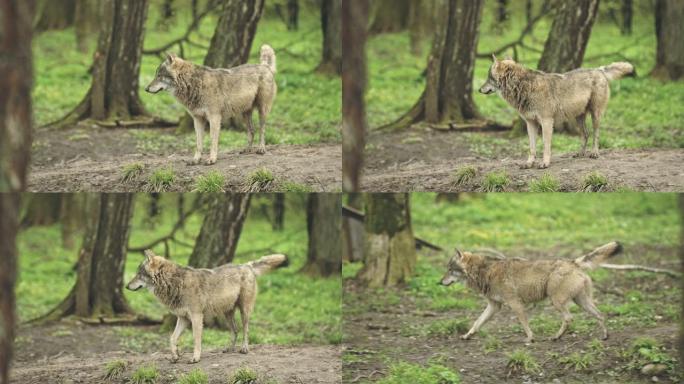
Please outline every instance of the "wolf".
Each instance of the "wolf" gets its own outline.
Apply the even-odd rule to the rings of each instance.
[[[211,145],[209,158],[205,161],[206,165],[216,164],[219,135],[222,119],[241,118],[246,121],[247,128],[248,146],[242,153],[253,152],[254,128],[252,118],[253,111],[257,110],[259,114],[259,145],[255,153],[265,154],[265,130],[266,120],[272,108],[277,92],[277,86],[275,81],[276,67],[276,58],[274,50],[268,45],[263,45],[260,50],[260,64],[246,64],[228,69],[208,67],[194,64],[171,54],[158,66],[153,80],[144,88],[147,92],[155,94],[163,90],[170,92],[187,110],[192,117],[196,136],[196,151],[190,164],[199,164],[202,156],[204,131],[208,123],[210,129]]]
[[[589,69],[578,69],[561,74],[550,73],[529,69],[510,59],[499,60],[493,55],[493,62],[490,66],[486,82],[480,87],[479,92],[484,94],[499,93],[501,97],[517,110],[522,119],[526,122],[529,141],[529,157],[521,168],[530,168],[535,165],[536,155],[536,137],[540,126],[543,137],[543,160],[537,168],[549,168],[551,156],[551,145],[554,123],[576,120],[582,136],[582,147],[575,157],[585,157],[588,138],[588,133],[585,121],[588,114],[592,116],[593,143],[589,158],[599,158],[599,138],[600,120],[606,109],[610,94],[609,82],[627,76],[636,76],[634,66],[627,62],[617,62],[597,68]]]
[[[199,363],[201,355],[201,341],[204,316],[225,316],[232,333],[231,349],[235,348],[237,337],[237,329],[234,317],[235,309],[240,309],[243,329],[243,339],[240,353],[248,353],[249,325],[250,316],[255,304],[257,292],[257,277],[277,267],[287,265],[287,256],[280,254],[269,255],[242,265],[227,264],[211,269],[197,269],[179,265],[160,256],[155,255],[151,250],[145,250],[145,260],[139,265],[136,275],[125,287],[130,290],[135,291],[145,287],[156,296],[177,318],[176,326],[170,337],[171,359],[174,363],[179,360],[177,342],[184,329],[191,323],[194,340],[194,349],[191,363]],[[229,352],[228,346],[223,352]]]
[[[592,297],[592,281],[585,271],[595,268],[605,260],[618,254],[623,250],[619,242],[612,242],[602,246],[587,254],[572,260],[540,260],[530,261],[523,259],[490,259],[480,255],[456,250],[456,254],[449,260],[446,273],[439,284],[447,286],[464,276],[468,286],[478,291],[486,297],[489,304],[471,328],[461,339],[468,339],[474,334],[505,304],[510,307],[519,320],[526,334],[528,343],[534,341],[534,336],[529,326],[524,305],[541,301],[548,297],[555,308],[561,313],[562,319],[561,327],[552,339],[557,340],[564,334],[573,317],[568,310],[571,300],[597,319],[602,332],[602,338],[607,340],[608,334],[604,322],[604,317],[596,307]]]

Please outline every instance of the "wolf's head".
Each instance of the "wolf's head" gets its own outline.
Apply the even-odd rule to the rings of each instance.
[[[156,71],[155,76],[151,83],[145,87],[145,91],[155,94],[163,90],[171,92],[175,89],[178,72],[178,65],[182,60],[171,53],[167,55],[167,57],[158,67]]]
[[[511,67],[516,63],[511,59],[498,60],[495,55],[492,55],[493,62],[490,67],[488,72],[488,76],[486,82],[480,87],[479,92],[485,94],[489,94],[497,92],[501,89],[501,76],[504,71],[506,67]]]
[[[440,282],[441,285],[448,286],[457,281],[461,279],[464,274],[463,264],[465,255],[457,249],[455,251],[455,255],[450,258],[447,265],[447,270],[445,274],[442,278]]]
[[[145,259],[140,264],[136,274],[130,282],[126,286],[127,289],[134,291],[138,290],[141,288],[152,288],[152,276],[159,268],[163,262],[163,258],[154,254],[151,250],[145,250]]]

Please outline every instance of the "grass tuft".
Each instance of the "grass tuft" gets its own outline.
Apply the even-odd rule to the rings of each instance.
[[[258,376],[255,371],[248,367],[242,367],[237,369],[228,382],[230,384],[252,384],[257,382]]]
[[[135,384],[155,384],[160,375],[158,369],[154,366],[142,366],[135,371],[131,377],[130,383]]]
[[[169,190],[175,180],[175,174],[173,170],[169,168],[163,168],[155,171],[151,174],[148,181],[147,188],[148,192],[163,192]]]
[[[208,384],[208,377],[200,368],[196,368],[191,371],[181,376],[178,381],[178,384]]]
[[[448,319],[446,320],[439,320],[434,322],[428,326],[427,331],[428,336],[448,336],[456,334],[462,334],[468,331],[468,321],[465,319]]]
[[[486,175],[481,189],[485,192],[504,192],[505,188],[510,182],[507,174],[503,171],[499,172],[495,171],[490,173]]]
[[[436,384],[460,384],[460,375],[447,367],[437,363],[430,363],[426,366],[404,362],[400,362],[390,366],[389,374],[384,378],[378,381],[377,384],[398,384],[413,383]]]
[[[516,349],[511,353],[507,354],[508,360],[507,366],[509,376],[513,374],[522,373],[534,374],[540,371],[540,367],[535,358],[525,350],[521,349]]]
[[[111,362],[106,365],[104,377],[105,379],[110,380],[120,378],[126,368],[126,362],[121,360],[116,360]]]
[[[131,164],[125,165],[122,171],[121,182],[126,183],[131,182],[137,180],[142,173],[144,169],[143,163],[133,163]]]
[[[282,192],[303,193],[309,193],[314,191],[310,187],[306,185],[288,181],[283,184],[282,188]]]
[[[590,354],[591,353],[582,354],[578,352],[574,352],[569,355],[558,358],[559,363],[567,367],[572,367],[575,371],[579,371],[587,369],[590,365],[594,359],[594,355]]]
[[[548,173],[544,173],[539,179],[531,181],[528,186],[530,192],[546,193],[547,192],[557,192],[560,188],[560,182],[555,177]]]
[[[608,182],[607,178],[598,172],[593,172],[584,177],[581,189],[585,192],[599,192],[607,190]]]
[[[257,192],[265,190],[273,183],[274,179],[273,173],[267,169],[263,168],[255,171],[249,175],[247,180],[248,186],[248,192]]]
[[[193,192],[208,193],[215,193],[224,192],[225,177],[217,171],[210,171],[205,175],[201,175],[196,179],[195,184],[195,188]]]
[[[475,178],[477,171],[473,166],[463,166],[457,170],[453,175],[453,183],[455,186],[459,186],[467,184]]]

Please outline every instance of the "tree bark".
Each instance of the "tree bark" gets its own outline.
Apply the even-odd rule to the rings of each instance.
[[[36,193],[28,194],[23,200],[24,204],[23,215],[21,218],[21,226],[24,228],[35,226],[48,226],[57,223],[60,217],[62,195],[53,193]]]
[[[263,13],[264,0],[223,0],[222,10],[204,60],[204,65],[215,68],[230,68],[247,63],[258,23]],[[193,131],[193,120],[187,112],[179,122],[179,131],[186,132]],[[231,128],[239,127],[239,123],[235,121],[223,122],[223,126]]]
[[[372,8],[372,15],[370,25],[368,29],[370,34],[373,35],[384,33],[391,33],[405,30],[408,26],[410,4],[413,0],[374,0],[371,2]]]
[[[403,116],[395,122],[388,125],[389,128],[402,128],[421,121],[430,123],[461,122],[480,117],[472,97],[472,85],[476,51],[484,0],[441,0],[438,5],[442,11],[435,36],[432,49],[428,62],[426,87],[423,94],[415,105]]]
[[[632,35],[633,6],[633,0],[622,0],[621,9],[622,20],[621,27],[621,33],[624,35]]]
[[[132,313],[123,294],[123,273],[133,208],[133,194],[93,194],[88,196],[87,203],[88,221],[79,255],[76,283],[67,297],[56,308],[39,320],[44,321],[55,320],[68,315],[75,315],[81,317],[107,318]]]
[[[61,204],[59,217],[59,221],[61,225],[61,230],[62,244],[64,248],[71,249],[74,247],[74,236],[82,227],[82,223],[86,220],[85,207],[85,194],[66,193],[61,195]]]
[[[272,227],[273,231],[282,231],[284,227],[285,203],[285,194],[281,193],[278,193],[273,196],[273,218]]]
[[[434,29],[436,14],[435,0],[421,0],[419,1],[411,1],[409,10],[408,23],[411,51],[414,56],[418,56],[422,55],[423,49],[423,42],[427,36],[434,33]]]
[[[9,370],[12,357],[15,323],[15,294],[14,290],[16,277],[16,267],[17,251],[15,242],[18,229],[19,193],[13,192],[0,194],[0,241],[0,384],[9,384]],[[6,16],[7,1],[0,2],[0,16]],[[24,20],[30,27],[30,18]]]
[[[656,0],[655,22],[657,41],[656,64],[650,76],[666,81],[672,81],[681,79],[684,75],[684,42],[681,37],[684,36],[684,24],[681,22],[684,17],[684,2],[677,0]]]
[[[680,366],[684,366],[684,305],[681,305],[680,315],[680,319],[679,346],[679,356]],[[680,272],[684,272],[684,225],[680,225]],[[678,194],[678,199],[681,222],[684,223],[684,194]],[[682,293],[682,297],[684,300],[684,281],[680,278],[680,287]]]
[[[368,17],[368,0],[357,0],[355,1],[343,1],[342,6],[342,36],[343,46],[342,69],[343,126],[343,189],[348,192],[358,191],[363,163],[363,154],[365,143],[366,126],[365,93],[367,78],[367,69],[365,48],[366,42],[366,28]]]
[[[308,247],[307,262],[301,271],[311,275],[325,277],[341,273],[341,256],[342,252],[341,233],[341,194],[335,193],[313,193],[308,196],[307,213]]]
[[[79,105],[65,117],[52,124],[59,126],[67,125],[89,118],[96,120],[130,120],[136,117],[147,115],[140,100],[138,92],[138,84],[144,34],[144,24],[147,14],[149,0],[102,0],[100,13],[102,17],[98,46],[94,56],[92,84],[89,91]]]
[[[317,72],[332,75],[341,75],[342,69],[341,13],[342,0],[321,0],[321,24],[323,35],[322,60],[316,70]]]
[[[34,5],[33,1],[0,0],[0,192],[23,191],[26,187],[26,172],[30,158],[32,115],[31,91],[32,85],[32,54],[31,50],[32,34],[32,24]]]
[[[76,0],[43,0],[39,2],[34,23],[34,30],[38,33],[50,30],[59,30],[64,29],[73,25],[76,5]]]
[[[74,20],[77,47],[80,52],[85,53],[88,51],[88,42],[89,38],[97,29],[100,22],[99,8],[97,2],[90,0],[76,0]]]
[[[207,204],[207,212],[188,263],[191,267],[206,268],[212,268],[227,263],[232,262],[249,206],[250,200],[250,194],[234,193],[230,194],[206,194]]]
[[[287,18],[288,16],[287,24],[288,30],[298,30],[299,24],[299,0],[287,0]]]
[[[364,267],[359,271],[358,278],[367,283],[369,287],[392,286],[406,282],[412,275],[416,264],[415,241],[411,226],[409,199],[409,194],[365,194],[365,205],[366,209],[365,224]]]

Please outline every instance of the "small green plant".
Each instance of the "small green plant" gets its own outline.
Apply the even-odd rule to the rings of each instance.
[[[500,340],[497,338],[493,336],[487,336],[484,343],[484,350],[485,354],[491,353],[496,351],[501,348],[502,344]]]
[[[594,358],[594,357],[591,353],[582,354],[578,352],[574,352],[569,355],[562,357],[558,359],[559,362],[567,367],[573,367],[575,371],[580,371],[588,368]]]
[[[628,367],[633,369],[640,370],[645,366],[651,364],[664,365],[664,366],[668,372],[673,372],[676,370],[677,360],[665,352],[665,348],[653,338],[645,337],[634,339],[630,347],[630,348],[623,352],[623,357],[629,360]]]
[[[505,188],[510,182],[508,176],[505,172],[495,172],[490,173],[486,175],[483,183],[482,188],[484,192],[504,192]]]
[[[378,381],[377,384],[401,384],[410,383],[433,384],[460,384],[460,378],[458,373],[443,365],[436,363],[430,363],[426,366],[404,362],[400,362],[390,366],[389,374],[384,378]]]
[[[178,381],[178,384],[208,384],[208,377],[201,369],[197,368],[181,376]]]
[[[475,178],[476,174],[476,169],[472,166],[463,166],[456,171],[453,175],[453,185],[458,186],[464,185],[468,183]]]
[[[194,192],[209,193],[215,193],[224,192],[225,177],[217,171],[209,171],[206,175],[202,175],[198,177],[195,183],[195,187]]]
[[[104,379],[110,380],[118,378],[122,375],[126,368],[126,362],[121,360],[117,360],[110,362],[106,365],[105,370]]]
[[[159,169],[153,172],[149,179],[147,188],[149,192],[160,192],[167,191],[171,186],[175,180],[175,174],[173,170],[169,168],[162,168],[164,169]]]
[[[530,192],[557,192],[560,188],[560,184],[558,180],[553,176],[547,172],[542,175],[539,179],[531,181],[528,186]]]
[[[309,186],[288,181],[288,182],[283,183],[282,190],[282,192],[305,193],[313,192],[312,191],[312,190]]]
[[[230,384],[252,384],[256,382],[258,378],[257,372],[248,367],[242,367],[237,369],[228,382]]]
[[[606,190],[608,183],[608,181],[606,177],[602,175],[598,172],[593,172],[584,177],[582,185],[582,190],[585,192],[600,192]]]
[[[461,334],[467,332],[468,328],[468,324],[467,320],[463,319],[449,319],[447,320],[442,320],[436,321],[429,325],[427,329],[427,334],[430,336],[449,336],[455,334]]]
[[[131,182],[136,180],[142,173],[144,169],[143,164],[139,163],[130,163],[132,164],[125,165],[122,171],[121,181],[125,183]]]
[[[155,384],[160,375],[159,372],[155,366],[142,366],[136,370],[131,377],[130,382],[133,384]]]
[[[507,367],[509,370],[508,375],[520,373],[525,373],[534,374],[540,371],[540,367],[535,358],[525,350],[521,349],[517,349],[509,354],[507,354],[508,359]]]
[[[248,186],[249,192],[258,192],[267,189],[275,179],[271,171],[263,168],[255,171],[248,176]]]
[[[589,350],[593,353],[599,355],[603,353],[605,349],[605,348],[602,341],[596,338],[593,338],[588,345]]]

